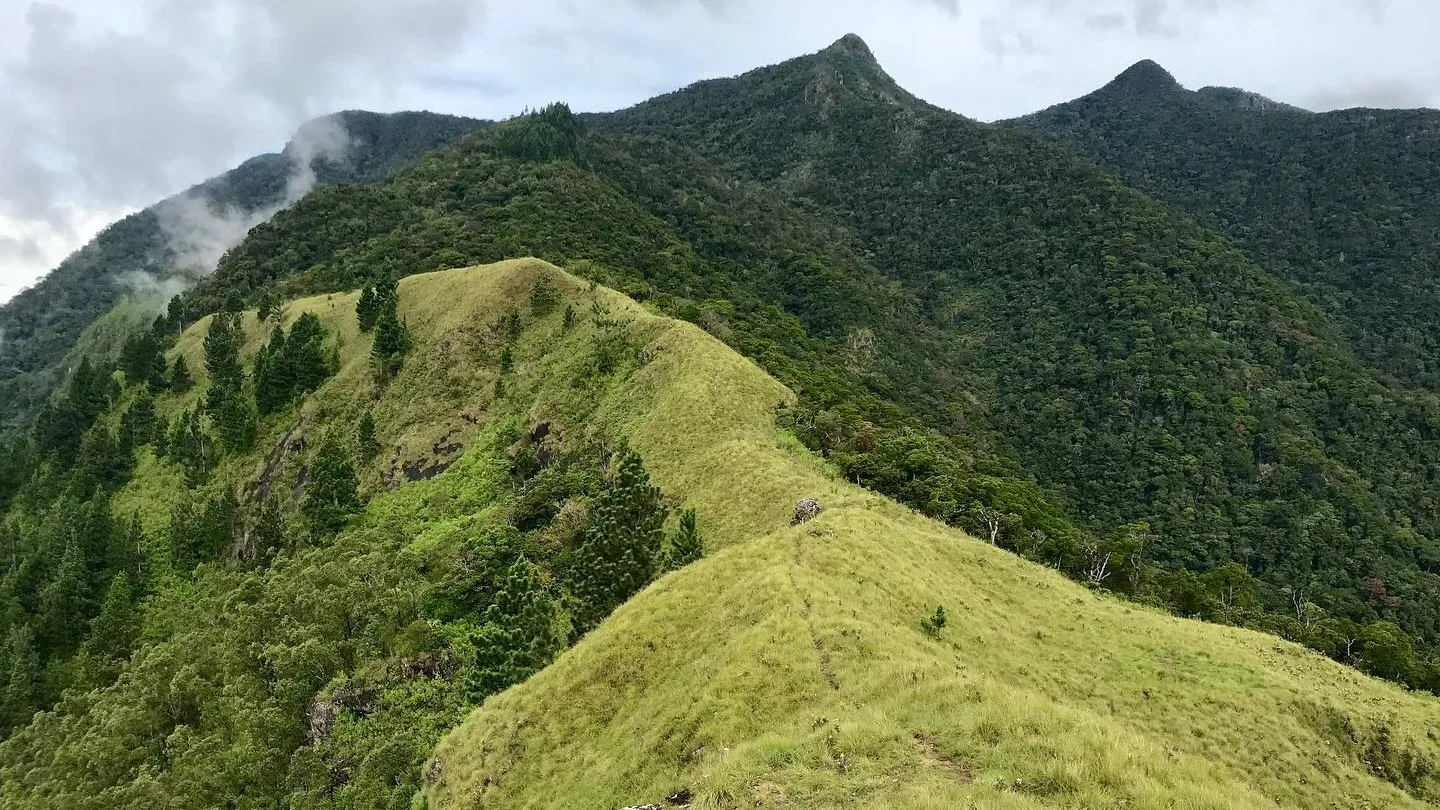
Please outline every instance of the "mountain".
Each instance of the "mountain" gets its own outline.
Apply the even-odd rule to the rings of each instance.
[[[1376,681],[1274,637],[1173,618],[1098,594],[851,484],[777,428],[777,408],[793,407],[795,395],[706,333],[539,262],[525,260],[404,278],[394,296],[411,345],[394,377],[376,381],[371,338],[357,328],[357,293],[326,294],[283,304],[275,320],[294,334],[308,312],[335,353],[330,375],[295,404],[262,419],[249,450],[228,452],[194,489],[186,489],[183,454],[141,443],[130,475],[109,498],[116,515],[139,513],[138,526],[118,531],[140,556],[149,597],[134,610],[101,609],[102,644],[87,639],[69,676],[104,678],[0,742],[0,803],[13,808],[170,806],[431,807],[633,806],[670,797],[696,806],[951,806],[978,801],[1029,807],[1197,806],[1214,808],[1340,806],[1422,807],[1438,795],[1434,700]],[[630,493],[613,467],[630,447],[671,515],[694,508],[706,556],[660,576],[571,647],[559,625],[582,613],[582,572],[620,569],[581,565],[599,519]],[[222,355],[212,317],[193,324],[168,353],[199,369],[194,390],[155,396],[155,411],[177,421],[214,386],[205,357]],[[349,519],[316,525],[315,497],[338,449],[364,502],[346,500]],[[193,572],[179,563],[220,513],[236,525]],[[240,359],[259,354],[273,325],[241,312]],[[799,499],[818,499],[819,516],[791,526]],[[144,386],[128,386],[113,414],[132,413]],[[354,442],[367,413],[373,415],[374,445]],[[276,520],[262,504],[290,503],[293,488],[304,492]],[[681,522],[673,515],[664,529],[673,548]],[[940,605],[949,619],[925,626]]]
[[[1430,392],[1408,387],[1356,359],[1339,326],[1223,238],[1125,186],[1064,149],[925,105],[894,85],[857,40],[847,39],[820,53],[728,80],[706,82],[620,113],[578,120],[561,106],[477,133],[380,184],[322,188],[253,231],[180,306],[192,317],[244,300],[341,290],[429,270],[534,254],[704,327],[801,394],[788,425],[856,481],[1081,580],[1192,616],[1269,630],[1354,663],[1359,627],[1400,627],[1418,647],[1415,664],[1381,673],[1420,687],[1437,678],[1430,645],[1440,620],[1435,469],[1440,406]],[[1233,575],[1247,584],[1243,606],[1215,593]],[[1170,81],[1154,69],[1130,76],[1140,88]]]
[[[1341,327],[1356,353],[1365,363],[1419,387],[1440,389],[1440,296],[1432,276],[1440,260],[1440,203],[1431,190],[1440,184],[1440,111],[1357,109],[1312,114],[1235,88],[1185,89],[1172,81],[1138,87],[1132,74],[1160,71],[1154,63],[1144,61],[1094,93],[1002,125],[1051,140],[1082,153],[1124,182],[1176,207],[1234,240],[1256,261],[1281,278]]]
[[[576,116],[562,103],[475,131],[374,182],[322,185],[254,227],[153,323],[106,352],[128,317],[121,302],[69,348],[75,368],[0,466],[0,805],[23,807],[404,807],[685,805],[1131,807],[1419,807],[1440,797],[1433,692],[1440,691],[1436,392],[1366,363],[1343,325],[1228,236],[1118,180],[1067,146],[929,106],[894,83],[857,37],[733,79],[708,81],[609,115]],[[1141,65],[1121,83],[1127,98],[1184,93],[1159,66]],[[1248,100],[1249,116],[1303,116]]]
[[[306,123],[281,153],[257,156],[226,173],[114,223],[35,284],[0,308],[0,438],[26,428],[72,364],[64,360],[87,326],[128,293],[143,303],[133,318],[138,321],[162,309],[168,297],[187,286],[195,273],[208,271],[221,253],[280,206],[289,204],[313,184],[370,183],[417,159],[423,154],[485,124],[481,121],[430,113],[379,114],[353,110]]]

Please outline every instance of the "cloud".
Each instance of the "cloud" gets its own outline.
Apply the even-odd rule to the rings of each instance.
[[[261,150],[255,145],[276,142],[303,120],[339,108],[358,94],[372,100],[403,87],[421,68],[440,64],[461,50],[483,9],[470,0],[147,0],[85,5],[82,16],[75,1],[32,3],[22,13],[0,10],[0,28],[9,28],[7,54],[0,69],[0,223],[6,226],[0,246],[0,273],[8,277],[43,253],[53,262],[48,243],[80,230],[87,210],[131,210],[178,191]],[[295,181],[297,190],[314,181],[306,161]],[[218,212],[221,223],[235,224],[228,212]],[[210,236],[227,232],[216,226]]]
[[[227,250],[241,242],[249,230],[300,199],[316,185],[315,161],[322,159],[337,163],[344,161],[352,141],[338,116],[329,116],[308,122],[300,128],[284,153],[292,164],[281,200],[252,210],[214,202],[202,192],[190,192],[167,199],[157,207],[158,219],[174,257],[176,270],[191,278],[210,273]],[[150,286],[161,283],[151,280]]]

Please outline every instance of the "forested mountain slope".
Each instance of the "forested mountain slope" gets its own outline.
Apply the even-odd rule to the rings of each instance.
[[[1098,594],[851,484],[776,426],[796,396],[709,335],[534,260],[408,277],[382,299],[378,319],[362,331],[373,289],[290,301],[263,322],[254,311],[196,322],[167,354],[196,368],[194,388],[150,393],[154,414],[172,422],[166,439],[134,430],[148,392],[127,379],[93,430],[132,436],[128,470],[92,439],[62,480],[68,485],[51,507],[94,515],[95,501],[65,505],[98,481],[117,522],[101,557],[66,550],[63,559],[133,559],[77,609],[93,620],[49,656],[42,679],[70,678],[60,706],[19,725],[0,747],[0,803],[14,808],[271,807],[619,807],[676,796],[696,806],[951,807],[974,801],[1000,807],[1422,807],[1440,795],[1434,700],[1376,681],[1274,637],[1173,618]],[[291,400],[256,412],[248,444],[231,421],[269,398],[278,368],[289,369]],[[32,483],[10,515],[34,519],[54,490]],[[43,626],[63,626],[66,588],[44,587]],[[196,477],[195,430],[222,448]],[[796,500],[819,499],[817,518],[790,527]],[[687,519],[703,541],[704,558],[685,553]],[[8,652],[8,698],[25,659]],[[400,355],[386,355],[394,325],[405,325]],[[228,389],[235,364],[256,372]],[[41,530],[44,543],[78,542]]]
[[[1130,185],[1178,207],[1237,241],[1249,255],[1321,308],[1343,328],[1365,362],[1417,385],[1440,390],[1440,194],[1440,111],[1359,109],[1313,114],[1231,89],[1186,90],[1154,62],[1141,62],[1093,94],[1002,124],[1008,128],[1048,138],[1086,155]]]
[[[532,254],[620,288],[711,331],[799,392],[802,404],[788,418],[796,433],[861,483],[1093,584],[1189,615],[1267,629],[1412,686],[1437,684],[1430,644],[1440,626],[1435,469],[1440,412],[1431,393],[1404,388],[1354,359],[1339,327],[1227,242],[1056,147],[924,105],[893,85],[859,41],[850,37],[819,54],[729,80],[707,82],[610,117],[590,117],[591,135],[561,106],[477,133],[377,185],[323,188],[254,231],[180,307],[200,314],[241,298],[345,289],[395,275]],[[1362,652],[1398,637],[1421,648],[1394,667]]]
[[[192,275],[212,268],[192,266],[192,250],[221,252],[228,244],[209,245],[232,237],[226,231],[241,228],[232,238],[243,236],[243,224],[286,200],[288,184],[299,174],[314,171],[314,181],[322,184],[374,182],[436,148],[485,124],[475,120],[430,113],[379,114],[352,110],[307,123],[284,152],[259,156],[226,173],[113,224],[33,286],[0,307],[0,439],[25,429],[68,371],[62,360],[87,326],[129,292],[147,308],[162,309],[167,299],[192,281]],[[317,151],[306,134],[333,140],[338,136],[350,139],[342,151],[338,143],[308,166],[297,165]]]
[[[1274,586],[1261,597],[1273,608],[1300,614],[1307,600],[1343,615],[1395,618],[1422,638],[1434,638],[1437,614],[1436,404],[1429,392],[1406,389],[1355,360],[1339,325],[1224,240],[1109,178],[1065,150],[931,107],[910,97],[883,73],[859,39],[847,38],[821,53],[731,79],[706,82],[594,121],[602,131],[643,133],[684,143],[785,195],[812,203],[846,223],[877,269],[922,304],[923,319],[969,349],[943,372],[965,380],[980,400],[969,406],[953,403],[966,422],[931,420],[939,431],[996,436],[1076,519],[1107,527],[1142,520],[1151,534],[1144,554],[1199,571],[1234,562]],[[1183,581],[1157,587],[1172,605],[1185,602]],[[1023,538],[1031,528],[1022,519],[1007,530]]]

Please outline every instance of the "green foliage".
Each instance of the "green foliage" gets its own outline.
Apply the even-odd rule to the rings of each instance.
[[[205,427],[201,407],[197,405],[180,413],[171,424],[167,434],[166,455],[182,467],[187,485],[193,488],[204,482],[220,459],[220,447]]]
[[[356,312],[358,324],[361,332],[368,332],[373,329],[384,301],[377,295],[374,286],[366,286],[362,290],[356,305]]]
[[[921,620],[920,625],[922,630],[930,636],[938,638],[941,632],[947,624],[947,614],[943,606],[937,606],[933,614]]]
[[[253,374],[256,405],[261,414],[274,413],[318,388],[334,371],[325,350],[326,332],[317,317],[308,311],[298,318],[287,333],[283,327],[276,327],[269,342],[256,355]]]
[[[665,567],[671,570],[678,569],[697,561],[704,556],[704,546],[698,530],[696,509],[691,508],[681,511],[676,532],[670,536],[665,551]]]
[[[628,446],[621,448],[616,457],[613,472],[592,506],[590,522],[574,551],[569,578],[579,603],[572,617],[576,633],[581,634],[593,628],[616,607],[647,584],[655,575],[662,545],[662,527],[667,513],[659,489],[652,484],[638,454]]]
[[[381,299],[375,325],[371,353],[371,357],[378,377],[385,379],[392,377],[399,369],[410,343],[408,329],[398,316],[398,301],[393,289]]]
[[[525,114],[497,126],[497,148],[500,153],[510,157],[539,162],[558,160],[582,161],[581,146],[584,134],[584,125],[566,104],[557,102],[549,105],[538,111]]]
[[[376,434],[376,428],[371,410],[366,410],[357,426],[356,441],[356,454],[361,463],[367,462],[379,452],[380,446]]]
[[[556,605],[539,580],[535,567],[521,556],[508,570],[483,618],[472,642],[476,650],[476,665],[468,685],[472,700],[478,701],[522,680],[545,666],[564,645],[564,637],[556,632]]]
[[[178,355],[169,369],[167,384],[170,389],[180,393],[188,391],[193,385],[193,378],[189,370],[186,358],[182,355]]]
[[[358,483],[354,465],[349,454],[338,440],[332,436],[321,443],[313,456],[309,467],[300,508],[312,533],[318,535],[332,534],[342,528],[350,515],[359,509]]]

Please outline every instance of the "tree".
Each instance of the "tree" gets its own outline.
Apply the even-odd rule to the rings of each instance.
[[[109,684],[118,674],[119,670],[128,659],[138,640],[139,634],[139,618],[136,611],[134,591],[128,575],[122,573],[113,577],[106,591],[99,613],[91,623],[89,635],[82,647],[82,652],[95,663],[102,684]]]
[[[367,462],[377,454],[380,448],[376,433],[375,423],[371,411],[366,410],[362,416],[357,428],[356,444],[357,456],[362,463]]]
[[[311,463],[300,508],[312,533],[318,535],[334,533],[343,527],[349,515],[360,507],[357,476],[349,455],[332,435],[326,438],[317,450]]]
[[[361,332],[368,332],[374,327],[376,320],[379,315],[381,302],[373,287],[367,286],[362,290],[356,305],[357,320]]]
[[[661,546],[663,524],[666,514],[660,490],[652,485],[638,453],[625,445],[618,454],[615,471],[593,504],[591,521],[574,552],[571,576],[574,592],[582,603],[575,616],[577,632],[586,632],[653,578]]]
[[[178,355],[170,368],[168,384],[171,389],[177,392],[186,392],[193,386],[193,378],[188,367],[188,362],[183,355]]]
[[[203,423],[201,408],[198,404],[194,407],[181,413],[172,424],[168,433],[167,446],[167,456],[184,469],[187,486],[194,487],[204,482],[218,460],[219,454],[215,441],[207,432]]]
[[[933,637],[938,638],[941,632],[948,622],[947,615],[944,606],[938,606],[932,615],[921,620],[921,627],[924,632]]]
[[[529,298],[530,309],[537,317],[547,315],[557,306],[560,299],[558,291],[554,282],[548,274],[542,273],[534,282]]]
[[[121,450],[126,453],[155,442],[161,435],[159,418],[156,412],[154,397],[148,388],[142,388],[130,405],[122,415],[118,439]]]
[[[375,325],[371,354],[377,373],[382,379],[391,377],[397,372],[409,347],[408,327],[398,318],[396,295],[390,295],[383,300]]]
[[[519,682],[548,664],[564,643],[554,629],[555,603],[544,589],[533,566],[522,556],[510,566],[492,604],[484,611],[484,622],[476,638],[476,672],[470,687],[473,698],[477,700]]]
[[[59,651],[71,651],[78,645],[84,630],[89,606],[86,561],[79,544],[72,542],[66,548],[54,576],[40,595],[40,642],[44,647]]]
[[[12,729],[29,721],[40,701],[41,665],[32,628],[26,623],[11,628],[6,643],[7,659],[9,663],[5,690],[0,699],[0,726]]]
[[[670,540],[666,555],[666,563],[668,568],[673,570],[683,567],[700,559],[704,554],[703,544],[698,531],[696,509],[690,508],[681,513],[677,530]]]

